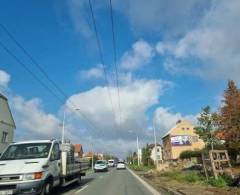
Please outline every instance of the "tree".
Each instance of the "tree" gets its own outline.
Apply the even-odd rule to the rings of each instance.
[[[146,147],[142,148],[142,162],[144,166],[154,165],[153,164],[153,162],[150,156],[151,156],[151,150],[148,144],[147,143]]]
[[[240,149],[240,92],[236,85],[234,81],[230,80],[228,83],[227,89],[224,91],[224,95],[223,104],[220,110],[219,119],[219,126],[222,131],[224,131],[225,137],[226,145],[229,149],[233,149],[238,150]]]
[[[212,113],[211,110],[210,106],[205,106],[207,107],[203,108],[201,114],[200,112],[200,117],[198,117],[198,126],[194,128],[196,132],[199,136],[205,143],[207,148],[209,148],[213,149],[214,145],[216,145],[220,142],[219,141],[214,135],[214,131],[216,130],[217,120],[217,115],[216,113]]]
[[[114,156],[110,154],[104,153],[103,155],[103,159],[106,160],[114,159],[115,157]]]

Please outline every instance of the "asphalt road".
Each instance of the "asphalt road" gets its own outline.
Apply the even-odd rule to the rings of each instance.
[[[73,195],[77,194],[82,195],[133,195],[148,195],[152,194],[127,170],[116,170],[114,167],[112,170],[111,168],[108,172],[92,173],[88,174],[87,176],[83,177],[82,181],[80,185],[74,184],[62,189],[61,190],[57,189],[53,192],[53,194],[64,195]]]

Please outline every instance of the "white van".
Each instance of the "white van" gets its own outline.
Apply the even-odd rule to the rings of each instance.
[[[65,186],[76,181],[80,182],[81,176],[86,175],[82,172],[87,167],[78,162],[74,159],[74,154],[72,145],[70,143],[66,144],[61,144],[56,140],[40,140],[36,141],[21,142],[10,144],[1,156],[0,159],[0,194],[50,194],[52,188],[58,186]]]
[[[111,160],[108,160],[108,166],[110,167],[114,167],[115,165],[115,161],[113,159],[109,159]]]

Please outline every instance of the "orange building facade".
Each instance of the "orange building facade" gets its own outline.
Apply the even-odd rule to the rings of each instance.
[[[162,139],[163,143],[163,149],[164,159],[167,160],[177,160],[182,152],[188,150],[199,150],[203,148],[204,148],[205,144],[204,143],[195,132],[194,127],[191,123],[186,120],[179,120],[176,124],[176,126],[171,129],[164,135]]]

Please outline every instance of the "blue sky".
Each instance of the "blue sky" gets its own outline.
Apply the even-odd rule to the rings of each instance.
[[[147,4],[144,0],[113,0],[113,13],[116,37],[117,61],[119,72],[120,104],[122,108],[118,109],[118,99],[114,74],[111,24],[108,0],[100,1],[92,0],[93,8],[102,48],[109,85],[107,89],[96,43],[89,7],[87,0],[79,1],[75,0],[65,1],[29,1],[24,3],[20,1],[8,1],[2,0],[0,8],[0,21],[29,52],[54,81],[58,84],[69,98],[64,100],[69,105],[69,100],[74,102],[91,120],[100,130],[91,130],[84,120],[77,117],[69,111],[68,118],[69,138],[84,144],[86,149],[90,149],[93,143],[103,146],[98,150],[122,155],[135,147],[135,136],[130,131],[140,135],[142,144],[152,141],[151,128],[152,118],[155,118],[159,139],[174,123],[177,118],[186,118],[194,122],[202,107],[209,105],[216,111],[219,107],[219,103],[228,79],[232,79],[239,83],[239,36],[240,28],[233,21],[240,16],[238,9],[240,5],[237,0],[223,1],[188,1],[180,2],[175,0],[167,1],[150,0]],[[63,108],[64,104],[59,102],[24,70],[13,58],[0,47],[0,77],[1,92],[8,96],[17,124],[17,130],[16,139],[30,139],[39,137],[44,138],[59,134]],[[0,31],[0,41],[5,45],[16,55],[44,82],[52,88],[48,81],[13,42],[1,28]],[[112,113],[107,90],[111,93],[115,113]],[[111,144],[116,142],[123,148],[115,147],[109,149]],[[40,124],[47,124],[45,128]],[[30,114],[21,114],[25,111]]]

